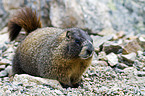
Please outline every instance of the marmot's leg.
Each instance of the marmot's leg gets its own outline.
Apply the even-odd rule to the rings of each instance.
[[[73,87],[71,81],[69,72],[65,71],[60,71],[62,72],[58,74],[59,76],[58,75],[58,80],[62,86],[64,88]]]
[[[73,74],[71,77],[71,82],[74,88],[76,88],[80,85],[81,79],[81,74]]]
[[[60,80],[59,81],[63,88],[73,87],[71,83],[70,78],[66,77],[59,77],[62,79]]]

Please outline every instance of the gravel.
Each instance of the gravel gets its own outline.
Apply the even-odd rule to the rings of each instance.
[[[38,77],[31,76],[26,74],[17,75],[17,74],[13,77],[9,78],[8,76],[11,72],[12,60],[14,53],[15,50],[18,44],[18,42],[8,42],[10,41],[4,39],[5,41],[0,42],[0,54],[1,52],[0,59],[0,96],[27,96],[25,95],[33,96],[31,95],[42,96],[49,95],[74,96],[78,95],[81,96],[86,96],[103,95],[107,96],[108,95],[118,95],[125,96],[123,95],[129,96],[127,95],[134,96],[144,96],[145,94],[145,58],[144,51],[138,51],[136,52],[136,56],[134,56],[134,52],[131,56],[129,55],[133,53],[126,54],[118,53],[112,53],[110,54],[114,54],[116,62],[112,64],[111,66],[106,57],[107,56],[105,52],[101,50],[102,48],[103,43],[98,43],[101,45],[99,46],[95,45],[101,49],[97,50],[97,57],[95,57],[95,55],[91,65],[82,76],[82,80],[81,85],[77,88],[62,88],[58,81],[54,80],[46,79]],[[126,62],[130,61],[131,60],[132,65],[128,66]],[[0,38],[5,35],[4,34],[0,34]],[[132,59],[128,58],[132,56],[136,58]],[[122,36],[121,40],[127,38],[123,37]],[[107,39],[103,41],[108,41],[108,37]],[[115,41],[109,41],[113,43]],[[128,59],[123,59],[122,56],[123,57]],[[114,59],[110,59],[108,60],[112,60]],[[126,57],[124,56],[130,56]]]

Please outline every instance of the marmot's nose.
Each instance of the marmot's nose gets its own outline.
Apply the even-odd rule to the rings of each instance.
[[[91,45],[93,44],[89,42],[88,45],[87,51],[86,49],[88,55],[91,55],[93,53],[94,49],[93,45]]]
[[[91,42],[89,41],[85,41],[87,42],[83,43],[83,47],[79,55],[82,59],[86,59],[92,56],[94,51],[94,48]]]

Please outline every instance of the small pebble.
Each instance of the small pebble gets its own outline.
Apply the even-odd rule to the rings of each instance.
[[[0,65],[0,70],[4,70],[5,69],[5,65]]]

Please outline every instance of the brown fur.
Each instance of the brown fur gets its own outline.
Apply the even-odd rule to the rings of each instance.
[[[45,78],[53,79],[57,80],[61,83],[63,87],[67,88],[68,87],[78,87],[78,84],[81,79],[82,74],[84,73],[87,68],[91,63],[92,59],[92,55],[94,50],[92,43],[92,39],[89,37],[87,33],[80,29],[76,28],[64,29],[48,27],[44,28],[36,28],[31,27],[32,21],[36,23],[37,19],[33,20],[30,20],[30,18],[29,18],[23,22],[22,23],[20,19],[16,20],[17,23],[13,20],[14,23],[10,23],[13,24],[17,24],[17,26],[23,26],[25,30],[31,32],[21,43],[18,47],[15,54],[13,61],[13,73],[15,74],[19,74],[26,73],[35,76],[39,76]],[[29,13],[33,11],[26,11],[29,9],[23,9],[20,13],[21,18],[28,17],[31,15],[29,14],[36,16],[36,13]],[[15,30],[10,30],[10,38],[12,37],[16,37],[18,36],[14,36],[13,31],[16,30],[15,34],[16,34],[20,33],[17,31],[20,27],[15,27],[15,29],[13,28]],[[31,26],[27,27],[24,25],[29,25]],[[40,20],[37,25],[40,25]],[[24,16],[21,13],[25,13]],[[27,22],[29,19],[30,21],[31,22]]]
[[[22,9],[17,13],[19,14],[17,14],[10,20],[8,24],[8,28],[10,33],[9,34],[10,40],[13,41],[18,35],[22,27],[23,29],[24,27],[24,29],[27,33],[27,35],[32,31],[38,28],[39,28],[43,27],[41,26],[40,17],[37,17],[36,15],[36,11],[32,11],[32,10],[33,9],[29,8],[25,7],[27,8]]]

